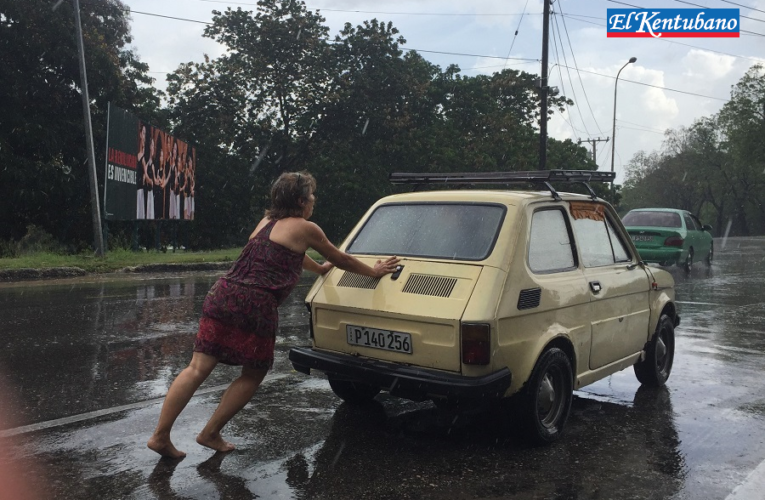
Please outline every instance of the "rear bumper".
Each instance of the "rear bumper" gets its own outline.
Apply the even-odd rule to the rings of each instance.
[[[470,377],[428,369],[424,369],[387,362],[316,350],[309,347],[297,347],[290,350],[289,359],[297,371],[309,374],[311,369],[321,371],[331,375],[361,382],[379,387],[393,395],[417,401],[421,401],[433,396],[455,399],[501,398],[509,388],[512,378],[511,372],[505,368],[485,376],[477,377]]]
[[[642,260],[646,262],[659,263],[677,263],[681,258],[683,251],[681,248],[644,248],[636,247]]]

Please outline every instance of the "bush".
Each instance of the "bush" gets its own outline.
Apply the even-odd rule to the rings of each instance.
[[[0,258],[15,258],[19,255],[17,242],[0,240]]]
[[[32,224],[27,226],[27,232],[16,245],[16,254],[14,256],[45,252],[57,254],[62,253],[63,249],[61,245],[55,239],[52,235],[39,227]]]

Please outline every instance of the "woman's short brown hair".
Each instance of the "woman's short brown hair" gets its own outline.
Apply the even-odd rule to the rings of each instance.
[[[305,203],[307,203],[310,196],[316,190],[316,182],[314,177],[307,171],[301,171],[299,172],[288,172],[282,173],[274,183],[271,190],[271,207],[265,212],[265,216],[270,219],[278,220],[289,217],[302,217]]]

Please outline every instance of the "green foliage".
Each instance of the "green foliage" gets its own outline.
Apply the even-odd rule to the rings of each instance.
[[[4,104],[0,124],[0,209],[0,239],[19,240],[30,223],[43,228],[61,242],[76,246],[85,241],[93,241],[80,80],[72,3],[64,1],[52,12],[52,2],[0,0],[0,101]],[[160,113],[158,92],[151,86],[152,80],[146,74],[148,67],[140,62],[125,46],[131,41],[125,5],[116,0],[80,3],[96,153],[97,171],[102,176],[107,103],[111,102],[140,114],[147,120]]]
[[[723,235],[730,221],[732,235],[762,234],[765,230],[765,159],[765,143],[761,140],[765,133],[765,77],[761,66],[755,64],[733,88],[730,100],[717,115],[697,120],[690,127],[667,131],[662,151],[650,153],[641,152],[634,156],[628,165],[624,193],[624,208],[665,207],[689,210],[714,227],[716,234]]]
[[[462,76],[457,65],[442,69],[415,53],[401,50],[406,41],[392,23],[371,19],[357,26],[347,25],[331,39],[325,19],[298,0],[259,0],[256,10],[230,9],[217,11],[203,35],[225,45],[225,55],[182,64],[168,77],[167,108],[160,106],[161,93],[152,88],[147,67],[125,48],[130,39],[128,20],[120,0],[103,0],[82,4],[90,94],[93,100],[93,120],[98,165],[103,165],[107,102],[113,102],[197,146],[196,220],[181,227],[185,247],[218,248],[242,244],[265,210],[271,183],[282,171],[308,169],[318,178],[319,202],[315,217],[333,241],[342,238],[365,210],[380,197],[394,192],[387,175],[395,171],[482,171],[537,170],[540,93],[535,85],[536,75],[513,70],[473,77]],[[10,106],[8,117],[0,122],[0,217],[11,222],[0,231],[0,239],[18,240],[31,222],[77,250],[92,239],[79,81],[71,6],[67,1],[51,14],[48,3],[0,0],[0,63],[0,95]],[[596,168],[581,145],[550,139],[548,161],[551,168]],[[110,249],[132,247],[135,227],[132,223],[110,223],[108,229]],[[138,246],[152,248],[157,244],[156,222],[138,226]],[[548,101],[550,115],[572,102],[556,95]],[[169,226],[163,226],[160,246],[168,244]]]

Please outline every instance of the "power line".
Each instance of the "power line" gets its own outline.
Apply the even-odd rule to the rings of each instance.
[[[705,98],[727,102],[731,100],[696,93],[654,85],[621,78],[620,81],[648,87],[654,88],[671,92],[679,93],[693,96]],[[612,79],[616,79],[614,76],[598,73],[581,69],[580,71],[586,73],[604,77]]]
[[[572,86],[571,91],[576,103],[578,100],[575,89],[573,87],[573,80],[569,71],[568,70],[566,55],[563,46],[560,33],[560,29],[557,25],[557,17],[556,21],[553,25],[553,33],[555,53],[558,64],[559,73],[561,78],[561,84],[563,87],[563,78],[559,68],[566,67],[568,76]],[[591,135],[587,127],[581,112],[577,111],[587,136]],[[560,39],[561,49],[563,55],[563,59],[566,65],[561,65],[558,56],[558,45]],[[571,113],[569,106],[567,104],[566,107],[569,111]],[[564,88],[564,94],[565,92],[565,86]]]
[[[671,39],[659,38],[657,40],[662,42],[680,45],[705,51],[738,58],[747,59],[758,62],[762,62],[762,59],[734,54],[712,49],[680,42]],[[583,20],[576,17],[582,17],[577,14],[563,14],[563,16],[581,22],[591,24],[598,26],[605,27],[606,24]]]
[[[649,10],[648,8],[614,0],[607,0],[607,1],[618,4],[624,5],[638,9],[645,10]],[[752,35],[765,37],[765,34],[763,34],[746,30],[740,29],[740,33],[743,33]],[[685,3],[690,5],[694,5],[708,10],[708,7],[699,6],[699,5],[690,3],[682,0],[674,0],[681,3]],[[740,17],[746,17],[745,15]]]
[[[570,122],[562,113],[561,116],[566,123],[571,127],[573,131],[578,140],[582,134],[572,123],[573,119],[573,115],[570,108],[568,104],[564,102],[565,107],[567,112],[572,118]],[[558,62],[553,66],[557,66],[562,89],[563,89],[563,95],[567,95],[565,84],[562,74],[561,69],[562,65]],[[553,31],[553,35],[555,54],[556,60],[559,61],[557,49],[557,39]],[[586,135],[589,135],[589,133],[586,129],[586,127],[580,113],[580,120],[584,126]]]
[[[662,135],[664,135],[664,133],[649,129],[644,128],[640,128],[624,126],[621,126],[618,128],[623,129],[635,130],[638,131],[652,133]]]
[[[529,58],[525,58],[507,57],[487,55],[473,54],[452,52],[438,51],[422,49],[399,47],[401,50],[410,51],[415,51],[425,53],[429,53],[447,55],[466,57],[478,57],[482,58],[495,59],[521,61],[539,62],[539,59]],[[138,11],[128,11],[131,13],[164,18],[182,21],[211,25],[213,23],[176,17]]]
[[[569,45],[569,46],[580,83],[587,104],[594,121],[595,121],[597,127],[601,134],[605,135],[598,123],[594,113],[591,106],[589,99],[580,74],[573,47],[567,28],[565,21],[565,19],[562,15],[563,13],[559,2],[558,4],[558,8],[560,11],[561,18],[564,28]],[[556,26],[557,24],[557,17],[556,19]]]
[[[499,16],[506,17],[511,17],[521,15],[517,13],[489,13],[485,14],[473,13],[448,13],[426,12],[400,12],[378,11],[350,10],[315,7],[315,9],[320,11],[354,13],[375,14],[396,15],[407,15],[430,16],[456,16],[461,17],[466,16],[470,17],[481,16],[490,16],[495,17]],[[199,1],[209,3],[236,5],[254,6],[258,6],[258,3],[236,2],[221,0],[197,0]]]
[[[526,0],[526,4],[525,4],[523,12],[519,20],[518,25],[515,31],[511,45],[507,55],[508,59],[512,51],[513,47],[518,35],[520,27],[521,24],[528,5],[528,0]]]
[[[198,23],[203,24],[210,25],[213,23],[209,22],[201,21],[183,18],[152,13],[143,12],[139,11],[132,10],[128,8],[128,14],[138,14],[156,17],[158,17],[176,20],[188,22]]]
[[[710,7],[703,6],[698,4],[696,4],[682,0],[674,0],[678,2],[698,7],[705,9],[710,9]],[[754,18],[743,15],[739,13],[739,17],[756,21],[761,22],[765,22],[765,20],[759,19]]]
[[[734,5],[750,9],[751,10],[760,12],[765,13],[765,11],[752,7],[741,4],[736,3],[728,0],[720,0],[720,1]]]

